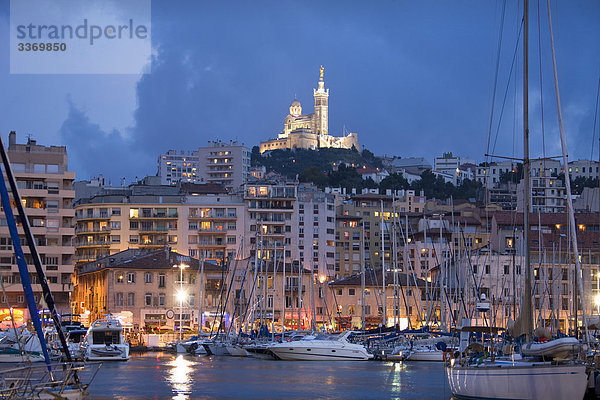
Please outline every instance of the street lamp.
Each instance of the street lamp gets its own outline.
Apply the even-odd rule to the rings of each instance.
[[[183,303],[187,298],[187,294],[183,287],[183,271],[185,268],[189,268],[189,265],[182,263],[178,265],[174,265],[173,268],[179,268],[180,272],[180,281],[179,279],[180,286],[179,290],[176,294],[176,298],[179,303],[179,342],[181,342],[182,338],[183,311]]]

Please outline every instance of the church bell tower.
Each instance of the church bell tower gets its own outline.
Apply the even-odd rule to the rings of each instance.
[[[328,103],[329,89],[325,89],[323,77],[324,68],[321,65],[320,70],[320,75],[318,83],[318,89],[313,89],[315,102],[314,109],[314,119],[313,121],[314,127],[313,131],[319,135],[328,135]]]

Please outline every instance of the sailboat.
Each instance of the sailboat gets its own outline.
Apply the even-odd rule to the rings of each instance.
[[[588,377],[585,364],[572,360],[558,360],[546,361],[542,358],[523,358],[519,355],[495,358],[493,340],[490,341],[491,358],[487,357],[480,343],[477,350],[473,344],[467,346],[470,335],[475,333],[495,335],[499,329],[487,326],[472,327],[464,326],[460,330],[460,346],[455,358],[451,358],[446,366],[446,371],[450,389],[454,397],[463,398],[506,399],[533,399],[556,398],[583,399],[586,390]],[[530,344],[533,338],[533,323],[532,294],[529,234],[530,187],[529,182],[530,171],[529,150],[528,97],[528,0],[524,0],[523,35],[524,58],[523,111],[524,145],[524,177],[525,185],[524,208],[525,282],[521,314],[519,318],[528,342],[522,348],[531,350],[544,351],[543,346]],[[565,167],[569,221],[574,227],[574,219],[571,201],[569,175]],[[564,166],[568,165],[559,103],[559,120],[563,152]],[[575,237],[574,246],[576,264],[579,268],[577,253],[577,242]],[[559,347],[573,345],[570,340],[561,342]],[[482,301],[480,312],[485,310],[486,305]],[[468,357],[469,349],[475,354]],[[552,25],[549,31],[552,35]],[[560,351],[561,356],[566,352]],[[544,345],[549,348],[554,346]]]
[[[0,155],[6,178],[0,175],[0,199],[10,233],[23,288],[24,295],[32,322],[39,341],[40,352],[45,363],[36,365],[26,365],[21,367],[4,370],[0,372],[0,398],[35,398],[44,399],[59,398],[78,399],[87,397],[87,388],[97,373],[100,363],[94,363],[88,364],[73,362],[60,319],[56,309],[54,299],[49,287],[26,213],[17,188],[17,183],[12,170],[4,144],[0,137]],[[42,291],[44,300],[50,312],[52,320],[62,346],[63,354],[67,361],[63,363],[52,363],[39,316],[30,279],[29,272],[18,231],[5,179],[9,183],[14,204],[17,210]]]

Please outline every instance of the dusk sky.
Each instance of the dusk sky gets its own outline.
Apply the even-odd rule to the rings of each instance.
[[[519,47],[509,83],[509,75],[522,15],[521,4],[507,0],[504,14],[502,1],[294,1],[218,2],[153,0],[152,5],[152,48],[151,73],[142,75],[22,75],[9,73],[9,2],[3,0],[0,6],[0,48],[0,131],[5,142],[9,131],[16,130],[19,143],[29,135],[43,145],[67,145],[71,167],[80,180],[103,174],[115,184],[124,176],[127,180],[155,174],[158,155],[170,149],[192,150],[212,140],[238,140],[250,148],[280,133],[290,103],[296,94],[306,114],[313,111],[312,89],[316,87],[320,64],[325,67],[325,86],[330,89],[329,133],[338,137],[345,130],[357,133],[361,145],[378,155],[432,158],[448,151],[479,162],[484,161],[491,124],[493,154],[522,157],[521,120],[522,51]],[[600,2],[596,0],[551,0],[563,114],[571,159],[598,159],[598,117],[595,112],[600,72]],[[530,1],[530,98],[532,139],[531,156],[542,156],[540,92],[544,94],[545,155],[560,156],[546,2],[540,0],[541,20],[542,86],[539,79],[538,1]],[[500,31],[502,36],[495,102],[493,92]]]

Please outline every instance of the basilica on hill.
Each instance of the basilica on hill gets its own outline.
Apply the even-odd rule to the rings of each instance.
[[[358,150],[360,150],[357,133],[349,133],[345,136],[337,137],[329,135],[328,130],[328,105],[329,89],[325,89],[323,77],[324,68],[321,65],[318,85],[318,89],[313,89],[314,101],[314,113],[308,114],[302,114],[302,107],[300,103],[297,99],[293,100],[289,108],[289,115],[285,118],[283,132],[279,133],[277,139],[273,139],[260,143],[260,150],[261,154],[267,151],[279,149],[293,149],[298,148],[307,149],[330,148],[341,148],[350,149],[354,146]]]

